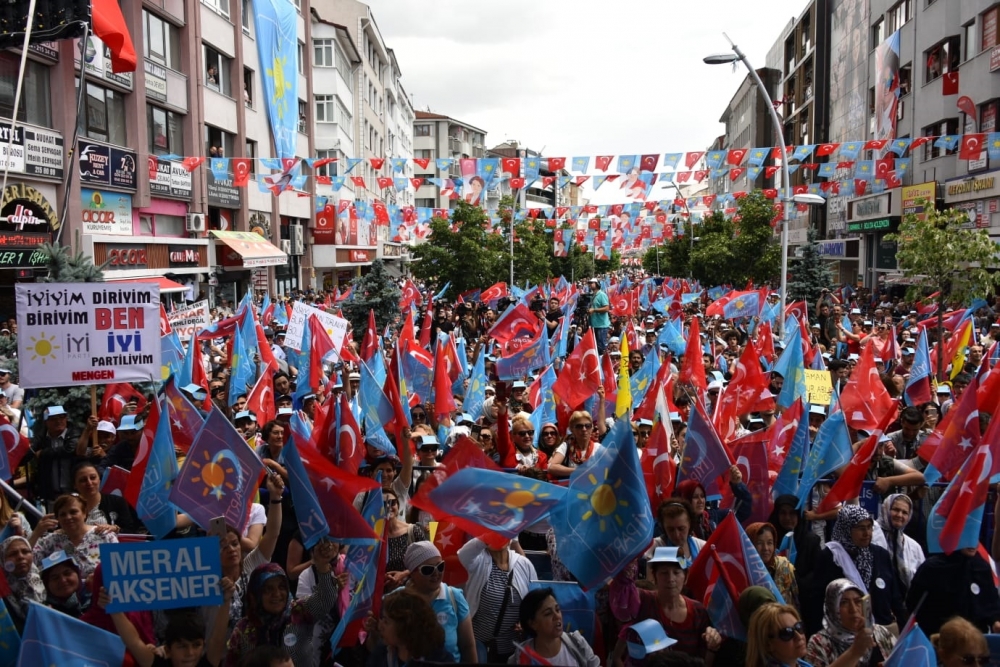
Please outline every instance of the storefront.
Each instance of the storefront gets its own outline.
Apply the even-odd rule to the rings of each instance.
[[[946,207],[965,211],[968,217],[967,228],[976,228],[989,229],[994,240],[1000,240],[1000,170],[948,180],[944,185],[944,202]]]
[[[374,258],[375,250],[344,249],[338,248],[335,252],[335,268],[322,271],[322,285],[325,290],[343,290],[356,278],[361,276],[371,264]]]
[[[58,214],[53,204],[56,200],[56,186],[38,183],[28,184],[11,180],[3,192],[0,202],[0,319],[11,317],[15,314],[13,285],[18,282],[35,280],[34,269],[44,266],[46,258],[37,250],[42,244],[50,242],[59,226]]]
[[[834,282],[840,284],[855,285],[860,275],[859,252],[861,243],[859,238],[853,237],[839,239],[818,241],[821,256],[829,263]]]
[[[378,247],[377,229],[374,224],[351,216],[350,209],[343,210],[339,216],[334,204],[327,204],[323,210],[316,213],[312,230],[312,265],[323,289],[342,289],[369,266],[377,255]]]
[[[897,232],[900,222],[901,200],[901,189],[898,188],[881,193],[848,201],[846,230],[849,234],[861,234],[861,251],[863,259],[862,274],[864,287],[878,287],[880,275],[896,271],[896,243],[885,240],[885,236]]]
[[[209,233],[214,239],[215,274],[212,279],[216,282],[216,293],[219,298],[238,301],[239,297],[250,287],[258,289],[260,272],[268,267],[285,265],[288,261],[288,255],[258,234],[251,232],[213,230]]]

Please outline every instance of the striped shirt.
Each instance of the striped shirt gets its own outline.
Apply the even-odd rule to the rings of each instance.
[[[486,584],[481,594],[477,613],[473,618],[474,639],[488,645],[493,638],[497,625],[497,617],[507,592],[510,572],[501,569],[494,561]],[[513,644],[514,628],[518,618],[518,612],[521,599],[518,590],[511,584],[510,589],[511,598],[504,612],[504,616],[497,639],[497,651],[501,656],[513,653],[515,649]]]

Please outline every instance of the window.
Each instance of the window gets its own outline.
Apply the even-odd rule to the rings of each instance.
[[[243,95],[246,108],[253,108],[253,70],[244,67],[243,80]]]
[[[335,65],[336,69],[345,74],[345,75],[351,71],[351,66],[346,56],[340,46],[334,41],[333,45],[334,47]]]
[[[335,100],[333,95],[314,95],[315,105],[315,119],[317,123],[333,123],[337,122],[335,114]]]
[[[89,138],[121,146],[127,146],[124,98],[123,94],[90,82],[86,82],[86,98],[82,114],[79,119],[79,130],[81,134]],[[81,85],[78,78],[76,86]]]
[[[205,148],[206,152],[209,157],[230,157],[234,155],[234,151],[235,135],[209,125],[205,125],[205,140],[206,144]]]
[[[871,27],[870,37],[871,35],[870,44],[872,50],[873,50],[884,41],[885,35],[885,24],[884,20],[881,16]]]
[[[958,67],[960,60],[960,45],[961,37],[953,36],[944,40],[925,52],[925,83],[933,80],[948,72],[954,71]]]
[[[52,127],[49,76],[50,68],[29,59],[16,117],[18,121],[31,123],[36,125],[48,127]],[[0,117],[12,118],[16,85],[18,77],[20,57],[8,52],[0,52]]]
[[[305,46],[303,42],[298,42],[297,47],[297,66],[299,74],[304,74]]]
[[[433,136],[432,125],[430,124],[418,124],[414,126],[414,136],[421,137],[428,137]]]
[[[913,11],[913,0],[901,0],[887,12],[887,33],[890,34],[897,30],[912,18]]]
[[[151,154],[159,155],[166,154],[183,154],[183,116],[152,105],[147,104],[147,125],[148,147]]]
[[[243,32],[249,36],[251,32],[251,24],[252,0],[241,0],[241,19]]]
[[[338,163],[335,161],[323,165],[315,170],[315,175],[319,176],[334,177],[339,176]],[[316,153],[318,158],[323,159],[331,158],[335,160],[339,158],[338,150],[318,150]]]
[[[962,59],[963,63],[976,55],[975,46],[976,30],[975,21],[963,25],[962,30]]]
[[[433,149],[418,149],[414,151],[414,157],[424,159],[434,159]]]
[[[313,49],[314,53],[313,64],[317,67],[333,67],[335,63],[333,39],[313,39]]]
[[[911,91],[912,79],[912,63],[909,63],[899,68],[899,78],[900,96],[908,95]]]
[[[144,53],[145,57],[165,67],[177,70],[180,69],[180,61],[178,28],[143,8]]]
[[[232,96],[231,73],[231,66],[232,60],[208,44],[204,44],[205,78],[205,85],[227,96]]]
[[[981,15],[982,30],[981,33],[981,50],[989,49],[997,45],[1000,40],[998,40],[998,20],[1000,20],[1000,6],[994,6]]]
[[[959,121],[956,117],[938,122],[923,129],[923,136],[939,137],[945,135],[954,135],[958,134]],[[958,143],[952,151],[934,146],[933,140],[923,145],[923,160],[928,160],[947,155],[952,155],[957,153]]]
[[[302,133],[306,133],[307,115],[307,109],[306,102],[300,99],[298,101],[298,132]]]
[[[250,160],[250,174],[255,176],[256,170],[257,146],[255,141],[247,139],[245,143],[245,148],[244,157],[249,158]]]
[[[415,201],[415,206],[418,208],[437,208],[437,203],[436,199],[432,198],[417,198]]]
[[[228,19],[230,15],[229,6],[229,0],[202,0],[202,4]]]

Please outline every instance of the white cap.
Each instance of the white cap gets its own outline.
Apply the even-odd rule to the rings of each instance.
[[[109,433],[114,435],[117,431],[113,423],[109,421],[103,420],[98,422],[96,429],[99,432]]]

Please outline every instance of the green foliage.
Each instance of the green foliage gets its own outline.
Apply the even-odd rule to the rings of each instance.
[[[104,282],[102,267],[95,266],[91,258],[81,253],[72,254],[70,248],[46,243],[38,249],[48,256],[44,266],[48,271],[48,275],[38,278],[38,282],[53,283]],[[42,414],[45,408],[52,405],[62,405],[68,413],[70,424],[77,428],[84,424],[91,413],[90,387],[59,387],[39,390],[26,401],[26,407],[38,422],[42,424]],[[98,406],[102,392],[99,387],[98,398]]]
[[[643,267],[648,273],[674,277],[686,277],[690,275],[690,255],[691,245],[690,238],[693,228],[691,223],[687,222],[682,235],[675,235],[667,241],[662,241],[648,249],[643,258]]]
[[[833,281],[833,277],[828,265],[824,262],[820,253],[820,246],[816,239],[816,232],[811,226],[807,233],[807,243],[801,247],[802,257],[789,268],[791,276],[788,285],[788,300],[791,302],[804,300],[808,303],[815,303],[819,298],[822,289],[829,289]]]
[[[430,222],[431,233],[426,241],[412,249],[415,260],[410,267],[414,276],[430,284],[443,285],[450,281],[452,294],[457,294],[473,289],[479,289],[507,279],[509,272],[509,257],[506,238],[488,232],[489,221],[484,211],[478,207],[459,201],[454,213],[454,225],[457,231],[452,231],[448,220],[436,218]]]
[[[551,257],[550,272],[551,277],[565,276],[567,280],[580,280],[595,275],[595,262],[593,253],[582,251],[579,246],[573,245],[566,257]]]
[[[594,265],[596,273],[601,274],[607,273],[618,270],[621,265],[621,255],[617,250],[613,249],[612,250],[610,258],[606,260],[594,260]]]
[[[949,301],[968,303],[973,299],[989,296],[1000,283],[1000,274],[987,270],[997,265],[997,253],[1000,248],[990,237],[987,230],[966,228],[968,218],[967,213],[953,209],[935,211],[932,204],[926,206],[926,220],[921,220],[914,214],[905,215],[897,232],[884,238],[897,243],[896,259],[900,270],[914,282],[913,297],[928,290],[941,292],[939,301],[942,305]]]
[[[704,285],[728,284],[741,286],[751,280],[758,284],[768,282],[780,272],[780,246],[773,242],[773,232],[770,223],[774,216],[774,205],[757,190],[740,199],[738,203],[739,222],[725,218],[720,211],[707,216],[696,230],[698,236],[690,255],[690,263],[693,276]]]
[[[374,311],[378,331],[383,331],[387,324],[396,322],[400,315],[399,305],[401,292],[396,282],[387,274],[383,260],[377,258],[372,264],[369,272],[353,280],[352,298],[342,303],[343,316],[349,321],[356,332],[362,332],[368,329],[369,310]]]

